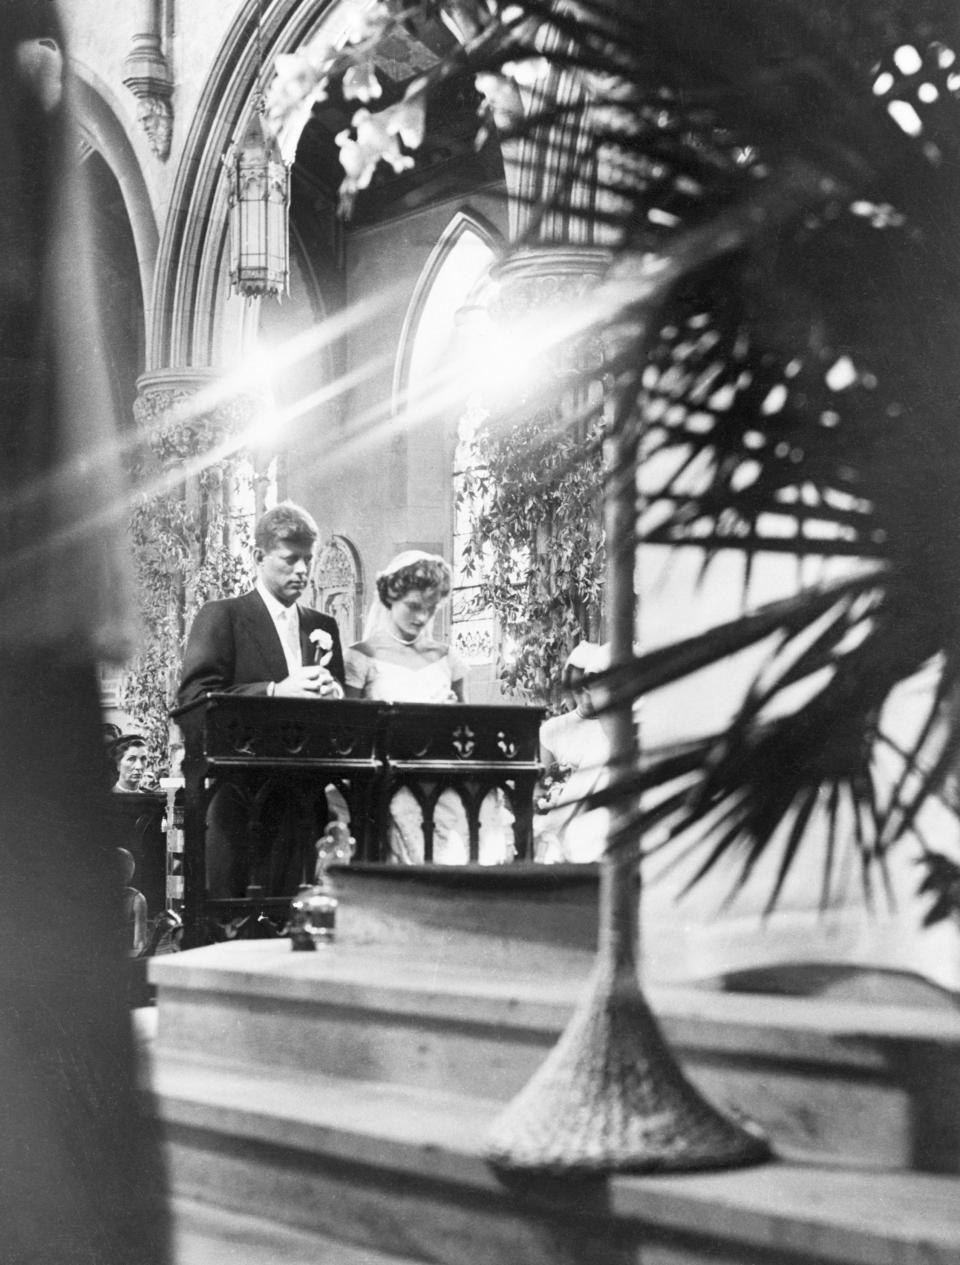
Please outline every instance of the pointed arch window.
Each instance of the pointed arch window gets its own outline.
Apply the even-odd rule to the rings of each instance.
[[[490,613],[476,610],[477,575],[466,568],[464,547],[472,530],[472,516],[461,492],[464,462],[470,461],[470,444],[465,441],[464,414],[473,408],[463,381],[450,381],[450,367],[463,358],[462,340],[470,334],[464,316],[481,301],[491,268],[499,256],[499,239],[484,223],[465,212],[458,212],[442,235],[420,277],[403,330],[395,384],[395,409],[421,422],[430,415],[445,414],[449,478],[445,494],[448,539],[454,572],[454,590],[450,610],[450,638],[474,669],[492,680],[496,647],[495,629]],[[473,697],[485,691],[474,687],[470,685]]]

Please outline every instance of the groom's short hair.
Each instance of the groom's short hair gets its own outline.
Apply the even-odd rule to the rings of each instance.
[[[291,541],[299,544],[312,546],[316,543],[319,533],[316,522],[306,510],[292,502],[286,501],[280,503],[263,514],[255,526],[254,545],[265,552],[269,552],[282,542]]]

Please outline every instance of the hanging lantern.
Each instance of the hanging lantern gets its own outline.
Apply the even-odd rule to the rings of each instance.
[[[230,281],[237,292],[248,298],[273,294],[279,298],[288,293],[289,267],[288,211],[289,203],[289,167],[282,157],[278,142],[266,123],[261,98],[240,141],[225,160],[229,176],[230,258]]]

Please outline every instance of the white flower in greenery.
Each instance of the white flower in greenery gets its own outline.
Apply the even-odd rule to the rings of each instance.
[[[315,66],[307,54],[306,50],[299,50],[295,53],[278,55],[275,60],[275,76],[270,87],[270,95],[281,100],[288,100],[293,104],[299,104],[305,97],[313,92],[324,77],[322,70]]]
[[[374,114],[365,109],[358,110],[351,121],[355,137],[345,130],[334,137],[340,149],[340,161],[346,175],[340,189],[341,207],[348,213],[357,191],[367,188],[379,161],[386,161],[397,174],[413,166],[413,159],[401,151],[400,142],[410,148],[415,148],[422,142],[425,119],[425,106],[419,93]]]
[[[373,143],[377,138],[375,134],[365,133],[358,128],[357,138],[352,137],[348,129],[336,134],[335,140],[340,149],[340,162],[345,174],[340,186],[340,205],[343,212],[349,215],[356,193],[360,190],[368,186],[382,154],[380,148]],[[368,111],[361,111],[357,113],[367,115]]]
[[[345,174],[346,180],[350,182],[355,189],[366,187],[379,155],[371,162],[371,156],[364,153],[358,141],[351,136],[349,128],[336,134],[335,141],[340,149],[340,162]]]
[[[332,51],[327,44],[309,46],[292,54],[279,55],[275,62],[276,73],[267,93],[266,112],[274,131],[278,132],[296,115],[303,115],[305,123],[315,102],[326,99]]]
[[[522,115],[522,105],[517,87],[513,80],[503,75],[490,73],[483,73],[475,75],[475,86],[489,109],[496,124],[501,127],[507,127]]]
[[[347,31],[346,36],[347,43],[354,46],[368,42],[376,43],[397,20],[387,10],[386,5],[378,5],[357,15]]]
[[[379,98],[382,94],[382,89],[372,61],[366,60],[348,68],[343,77],[342,88],[344,98],[367,102]]]
[[[544,57],[533,57],[504,63],[502,67],[502,74],[522,87],[531,88],[546,76],[549,70],[549,64]]]
[[[389,130],[399,136],[403,144],[409,149],[416,149],[422,144],[425,128],[425,100],[422,92],[409,93],[398,103],[383,113],[390,115]]]

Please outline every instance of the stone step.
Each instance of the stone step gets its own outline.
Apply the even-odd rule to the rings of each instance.
[[[292,1228],[243,1212],[216,1207],[188,1199],[178,1198],[171,1201],[173,1265],[419,1265],[411,1259],[339,1242],[324,1236]]]
[[[202,1059],[214,1051],[225,1064],[325,1074],[506,1102],[525,1084],[559,1036],[586,982],[586,967],[556,972],[547,960],[519,969],[475,967],[438,947],[338,943],[318,953],[292,953],[285,941],[224,944],[153,960],[150,977],[160,988],[157,1050],[177,1058]],[[877,1169],[960,1173],[960,1015],[950,1011],[658,987],[648,995],[668,1039],[690,1076],[714,1102],[752,1117],[769,1133],[780,1156]]]
[[[458,1265],[713,1265],[960,1265],[960,1182],[940,1175],[865,1172],[778,1161],[750,1169],[574,1182],[542,1180],[503,1184],[482,1159],[482,1139],[499,1103],[406,1085],[370,1083],[289,1069],[239,1069],[155,1051],[152,1078],[168,1141],[174,1193],[180,1210],[178,1265],[245,1265],[246,1256],[231,1256],[222,1238],[244,1238],[243,1216],[284,1228],[286,1251],[317,1238],[316,1256],[260,1255],[263,1261],[380,1265],[380,1260]],[[204,1236],[217,1242],[206,1258],[199,1254]],[[342,1243],[341,1255],[326,1253]],[[257,1231],[269,1241],[269,1226]]]

